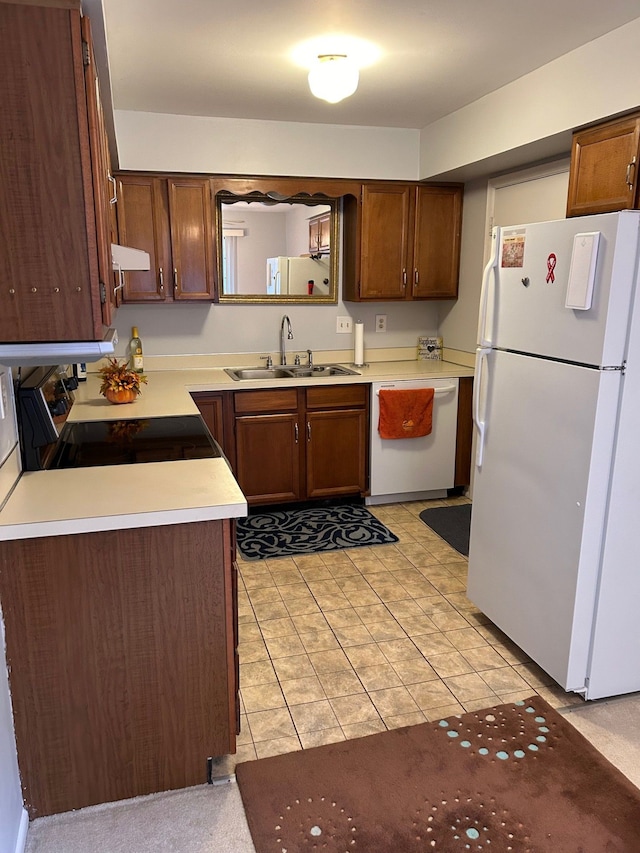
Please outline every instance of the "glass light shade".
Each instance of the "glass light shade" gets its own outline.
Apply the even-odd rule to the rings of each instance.
[[[309,72],[308,79],[310,89],[313,95],[330,103],[336,103],[351,95],[356,91],[359,80],[359,70],[355,63],[345,55],[320,55]]]

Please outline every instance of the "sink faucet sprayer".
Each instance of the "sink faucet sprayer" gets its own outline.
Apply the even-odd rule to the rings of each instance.
[[[281,365],[286,365],[285,340],[285,322],[287,327],[287,339],[290,340],[294,338],[291,323],[288,316],[284,315],[281,322],[280,339],[280,349]]]

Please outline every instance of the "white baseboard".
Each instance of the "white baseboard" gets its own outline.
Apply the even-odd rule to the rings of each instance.
[[[27,837],[29,822],[27,811],[23,808],[22,812],[18,834],[15,849],[15,853],[24,853],[26,846]]]

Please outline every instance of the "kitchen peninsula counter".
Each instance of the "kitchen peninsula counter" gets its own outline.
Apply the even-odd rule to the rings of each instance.
[[[247,502],[224,458],[161,462],[93,468],[24,472],[0,514],[0,541],[240,517],[247,516]],[[473,377],[474,369],[450,361],[379,361],[356,369],[358,374],[313,379],[307,378],[235,381],[221,367],[150,370],[141,395],[133,404],[111,405],[99,392],[99,376],[92,372],[77,390],[68,421],[112,420],[198,414],[198,409],[191,396],[195,392],[234,391],[264,388],[373,383],[387,380]]]

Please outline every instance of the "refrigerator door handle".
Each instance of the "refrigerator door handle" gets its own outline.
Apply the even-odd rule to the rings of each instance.
[[[492,229],[492,248],[490,258],[485,268],[483,275],[480,300],[478,335],[478,347],[492,347],[492,342],[487,336],[486,323],[487,325],[487,314],[490,288],[489,283],[492,277],[496,280],[494,271],[497,267],[498,255],[498,248],[500,241],[500,228],[497,226]]]
[[[488,348],[481,348],[477,350],[473,395],[473,420],[477,430],[478,436],[476,444],[476,468],[482,468],[485,437],[486,421],[481,417],[480,408],[480,396],[483,367],[491,350]]]

